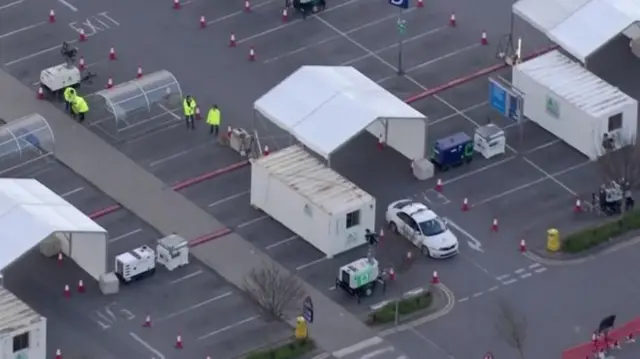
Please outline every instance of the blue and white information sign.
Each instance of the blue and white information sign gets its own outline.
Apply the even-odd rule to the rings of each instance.
[[[409,0],[388,0],[391,5],[404,9],[408,9],[409,7]]]
[[[523,111],[523,95],[511,86],[511,85],[500,79],[489,78],[489,102],[490,106],[508,118],[518,123],[523,117],[522,111]]]

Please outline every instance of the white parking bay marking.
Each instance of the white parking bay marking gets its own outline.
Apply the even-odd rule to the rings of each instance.
[[[450,226],[462,234],[467,237],[467,243],[471,249],[472,249],[479,252],[485,252],[482,248],[482,244],[478,239],[462,228],[454,222],[449,219],[447,219],[448,222]]]

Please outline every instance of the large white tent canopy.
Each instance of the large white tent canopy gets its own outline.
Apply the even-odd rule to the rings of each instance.
[[[526,21],[583,63],[587,61],[588,57],[621,33],[627,33],[627,29],[636,28],[640,17],[640,4],[635,0],[520,0],[513,5],[513,12]]]
[[[0,271],[21,257],[27,252],[44,240],[56,236],[61,242],[62,252],[73,259],[94,278],[98,279],[100,275],[106,272],[106,245],[107,231],[58,195],[35,179],[19,179],[1,178],[0,183],[0,246]]]
[[[340,66],[303,66],[260,98],[254,104],[254,110],[290,134],[305,146],[328,160],[331,154],[365,129],[408,158],[416,159],[425,157],[426,135],[426,117],[410,106],[352,67]]]

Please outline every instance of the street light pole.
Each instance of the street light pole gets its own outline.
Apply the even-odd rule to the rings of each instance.
[[[404,35],[406,31],[406,20],[404,20],[402,16],[403,14],[403,9],[400,9],[397,22],[398,34],[398,44],[397,67],[397,75],[404,75],[403,62],[403,49]]]

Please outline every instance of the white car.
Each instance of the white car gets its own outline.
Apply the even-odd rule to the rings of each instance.
[[[386,220],[390,230],[403,236],[412,242],[416,247],[420,248],[421,253],[432,258],[447,258],[457,254],[459,245],[457,238],[448,227],[446,219],[440,217],[428,207],[421,203],[408,199],[394,201],[388,207],[386,213]]]

